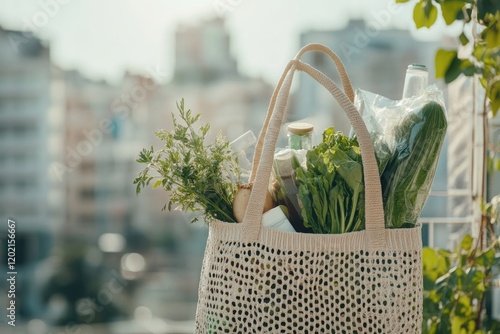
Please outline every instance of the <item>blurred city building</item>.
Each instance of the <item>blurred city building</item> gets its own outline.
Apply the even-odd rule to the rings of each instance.
[[[225,27],[223,18],[215,18],[196,25],[179,24],[175,34],[175,60],[174,81],[180,83],[190,82],[199,83],[203,83],[223,79],[239,77],[236,61],[230,51],[230,39],[229,34]]]
[[[144,101],[147,97],[146,90],[141,88],[142,77],[129,74],[125,77],[121,85],[113,85],[103,82],[94,82],[82,77],[77,71],[66,71],[65,76],[66,101],[65,120],[65,153],[62,170],[53,169],[66,180],[67,206],[67,218],[63,231],[63,235],[77,235],[88,240],[96,241],[102,234],[111,232],[126,235],[134,225],[141,225],[146,209],[137,204],[139,200],[135,194],[132,182],[136,172],[135,163],[137,153],[144,143],[145,129],[141,119],[147,112]],[[124,97],[130,98],[130,93],[136,87],[140,87],[141,99],[125,102]]]
[[[54,236],[63,224],[65,205],[62,183],[49,173],[51,160],[60,159],[62,135],[61,120],[63,110],[60,72],[51,64],[48,47],[43,46],[40,41],[31,34],[5,30],[0,27],[0,218],[6,227],[7,219],[13,219],[17,223],[15,236],[17,281],[18,287],[17,293],[18,317],[25,320],[43,309],[31,280],[34,275],[37,263],[48,256],[54,243]],[[2,266],[6,266],[6,248],[2,247]],[[6,294],[2,294],[0,300],[4,301]]]

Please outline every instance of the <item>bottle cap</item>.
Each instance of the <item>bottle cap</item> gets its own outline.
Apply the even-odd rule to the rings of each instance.
[[[303,122],[296,122],[294,123],[290,123],[287,127],[288,132],[295,134],[302,135],[311,133],[313,131],[314,127],[312,124]]]
[[[415,64],[417,63],[408,65],[408,69],[419,70],[428,72],[426,71],[428,71],[426,66],[422,64]]]
[[[250,130],[240,136],[230,143],[231,148],[233,152],[238,152],[246,149],[250,147],[256,143],[256,138],[252,131]]]

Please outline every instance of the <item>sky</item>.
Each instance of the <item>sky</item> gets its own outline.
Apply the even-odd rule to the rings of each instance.
[[[395,0],[352,0],[348,1],[318,0],[0,0],[0,26],[7,29],[32,31],[49,45],[54,63],[65,69],[77,69],[90,79],[119,82],[125,70],[145,74],[155,69],[167,80],[172,76],[174,61],[173,54],[175,29],[180,23],[195,24],[201,20],[220,16],[224,17],[231,39],[231,51],[237,60],[240,73],[254,77],[260,77],[269,82],[276,82],[287,61],[292,58],[298,50],[300,32],[309,30],[340,29],[346,25],[350,18],[363,18],[368,22],[379,23],[382,29],[397,27],[412,30],[418,39],[437,39],[447,32],[442,21],[435,29],[415,31],[412,20],[412,6],[407,4],[395,5]]]

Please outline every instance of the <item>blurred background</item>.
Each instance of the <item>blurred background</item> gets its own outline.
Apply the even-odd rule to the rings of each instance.
[[[176,102],[184,98],[187,106],[231,140],[251,129],[258,136],[272,91],[289,59],[304,45],[314,42],[326,44],[343,59],[354,86],[396,99],[401,97],[406,68],[411,63],[427,64],[433,84],[435,50],[454,41],[457,27],[439,24],[431,30],[415,31],[411,8],[388,1],[281,0],[270,3],[263,0],[22,0],[0,0],[0,199],[2,283],[7,272],[6,247],[7,219],[16,220],[16,327],[8,326],[4,316],[0,324],[0,332],[37,334],[56,333],[193,333],[199,274],[208,231],[205,223],[190,224],[190,215],[160,210],[169,197],[163,191],[147,189],[136,197],[133,180],[142,167],[135,161],[141,148],[159,144],[153,134],[158,129],[172,129],[170,112],[176,112]],[[461,95],[438,83],[448,99],[449,133],[440,161],[432,193],[422,216],[424,245],[447,247],[470,227],[476,216],[469,200],[474,183],[472,115]],[[289,102],[288,120],[307,120],[314,124],[318,140],[327,123],[347,133],[351,127],[328,93],[311,80],[299,74]],[[304,60],[335,78],[334,66],[322,55],[308,54]],[[8,305],[7,292],[0,291],[0,306]]]

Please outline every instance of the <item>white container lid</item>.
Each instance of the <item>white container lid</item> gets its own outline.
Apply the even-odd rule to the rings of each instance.
[[[290,123],[287,127],[288,132],[295,134],[302,135],[311,133],[314,129],[314,127],[312,124],[304,122],[293,122],[295,123]]]
[[[419,70],[427,72],[428,71],[426,66],[422,64],[419,64],[416,63],[408,65],[408,69],[415,70]]]

